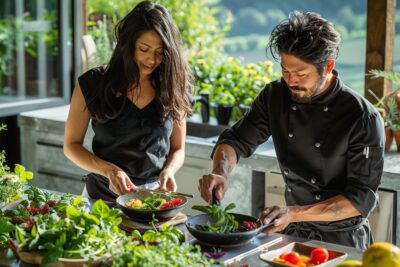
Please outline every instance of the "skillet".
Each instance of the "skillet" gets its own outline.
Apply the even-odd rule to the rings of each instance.
[[[257,218],[252,216],[242,214],[232,213],[228,213],[234,215],[236,220],[240,223],[244,221],[249,221],[257,223],[257,228],[249,231],[229,233],[225,234],[215,233],[197,230],[195,226],[199,224],[205,226],[208,224],[212,224],[216,222],[210,214],[201,214],[192,216],[187,220],[185,224],[189,232],[197,239],[199,243],[210,246],[223,247],[232,247],[241,246],[247,244],[254,237],[269,227],[273,226],[273,223],[263,225],[261,221]]]
[[[154,210],[136,209],[125,207],[125,204],[133,198],[137,198],[142,200],[151,195],[153,192],[145,191],[138,191],[130,193],[119,196],[116,200],[116,203],[118,207],[123,213],[134,221],[145,222],[153,221],[153,214],[159,220],[167,220],[172,218],[176,216],[179,211],[181,211],[187,202],[187,198],[183,196],[179,195],[180,196],[172,195],[171,197],[161,193],[157,193],[159,197],[167,200],[168,202],[172,197],[179,198],[183,200],[183,204],[179,206],[160,210]]]

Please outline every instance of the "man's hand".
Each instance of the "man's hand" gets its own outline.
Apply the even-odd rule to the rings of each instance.
[[[122,195],[130,192],[135,190],[135,186],[132,182],[129,177],[124,171],[120,170],[112,170],[114,171],[110,171],[107,175],[108,180],[109,178],[109,189],[115,193],[119,195]]]
[[[199,181],[199,183],[198,188],[201,194],[201,196],[205,201],[211,205],[212,204],[213,194],[214,188],[215,190],[215,196],[219,202],[221,202],[227,189],[228,183],[226,178],[220,175],[214,174],[206,174],[208,175],[203,175],[203,176]]]
[[[266,207],[261,213],[259,219],[265,224],[271,223],[271,221],[274,225],[275,226],[271,227],[264,231],[267,234],[281,231],[285,229],[288,225],[288,224],[292,222],[292,218],[289,207],[284,207],[275,206],[271,207]]]

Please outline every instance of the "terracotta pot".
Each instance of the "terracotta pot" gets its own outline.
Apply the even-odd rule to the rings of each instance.
[[[400,111],[400,91],[396,91],[394,95],[393,96],[393,97],[395,100],[397,104],[397,110]]]
[[[400,151],[400,131],[396,130],[398,131],[392,131],[393,133],[394,138],[396,142],[397,150],[399,153]]]
[[[385,150],[390,150],[393,140],[393,132],[390,128],[386,127],[385,130],[386,141],[385,142]]]

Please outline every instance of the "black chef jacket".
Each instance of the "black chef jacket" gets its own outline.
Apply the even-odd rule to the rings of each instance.
[[[165,166],[170,148],[170,137],[172,133],[173,123],[171,118],[162,123],[155,99],[141,110],[125,96],[120,96],[113,99],[108,99],[117,107],[122,107],[122,112],[117,117],[106,122],[100,122],[93,119],[91,122],[94,133],[92,144],[93,153],[100,158],[116,165],[122,169],[130,178],[135,185],[141,185],[158,181],[160,172]],[[95,93],[103,78],[105,71],[104,67],[97,67],[90,70],[79,77],[78,80],[86,103],[92,100]],[[101,198],[107,200],[111,200],[117,196],[108,189],[108,179],[97,174],[91,173],[87,178],[86,188],[91,198]]]
[[[256,150],[257,146],[272,136],[277,156],[286,185],[285,198],[288,206],[314,204],[340,194],[348,198],[361,214],[361,216],[338,222],[317,222],[292,224],[286,229],[287,233],[299,236],[363,248],[372,241],[368,221],[365,219],[375,207],[377,203],[377,189],[380,183],[383,170],[384,134],[383,122],[379,114],[369,102],[346,86],[338,76],[331,86],[321,94],[313,97],[309,103],[298,103],[292,100],[290,91],[283,79],[275,81],[267,85],[255,100],[250,111],[230,129],[223,132],[216,145],[223,143],[232,145],[238,157],[248,157]],[[363,237],[353,239],[352,233]],[[343,236],[337,237],[341,231]]]

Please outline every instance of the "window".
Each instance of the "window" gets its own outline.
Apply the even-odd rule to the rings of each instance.
[[[71,60],[66,60],[71,57],[72,47],[69,34],[69,26],[70,1],[34,0],[1,0],[0,5],[0,117],[4,116],[15,115],[22,111],[59,105],[67,102],[69,98]]]

